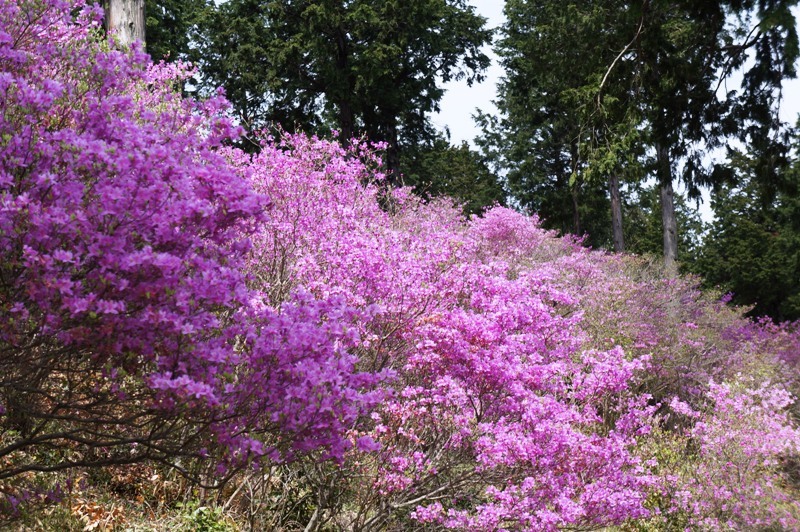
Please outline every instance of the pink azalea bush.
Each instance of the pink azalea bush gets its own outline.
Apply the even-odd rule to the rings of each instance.
[[[189,458],[211,463],[220,477],[254,459],[284,460],[317,449],[339,460],[350,445],[345,432],[381,398],[375,387],[384,375],[356,371],[357,329],[350,326],[370,315],[337,297],[312,299],[298,292],[279,306],[266,305],[264,293],[251,289],[242,258],[251,245],[248,236],[269,211],[269,196],[257,193],[225,159],[222,142],[237,131],[225,114],[225,99],[216,98],[200,103],[182,98],[172,87],[186,68],[151,64],[141,50],[117,51],[95,38],[101,13],[80,1],[0,1],[0,285],[0,404],[2,480],[30,471],[53,471],[73,467],[156,460],[168,463],[190,476],[201,474],[188,468]],[[61,459],[42,464],[34,452],[45,447],[65,451]]]
[[[694,424],[685,431],[684,435],[696,448],[696,454],[686,463],[676,469],[676,476],[673,480],[680,489],[673,494],[673,503],[689,516],[690,525],[705,529],[769,528],[777,525],[784,529],[797,528],[797,501],[792,492],[785,489],[786,479],[776,473],[782,460],[789,456],[796,456],[800,450],[800,433],[787,419],[786,408],[795,401],[785,389],[764,382],[756,388],[747,387],[745,382],[721,385],[712,382],[708,395],[711,402],[704,413],[692,411],[687,405],[675,400],[672,409],[696,420]]]
[[[734,440],[715,440],[699,454],[688,447],[679,451],[685,474],[676,477],[667,447],[688,437],[689,425],[668,430],[672,401],[688,401],[700,410],[696,423],[727,423],[725,409],[716,406],[713,381],[740,385],[743,372],[761,377],[743,389],[757,389],[781,370],[775,361],[794,334],[761,333],[775,342],[760,349],[734,338],[736,327],[752,327],[734,311],[696,291],[692,279],[663,279],[637,259],[598,254],[540,229],[537,220],[500,207],[466,223],[446,203],[423,204],[400,191],[392,214],[380,209],[381,176],[370,171],[374,161],[361,143],[348,152],[334,143],[297,136],[266,143],[260,155],[244,164],[252,170],[256,189],[270,194],[277,206],[255,236],[250,263],[268,292],[278,295],[301,285],[321,297],[337,293],[359,308],[378,308],[373,320],[362,324],[361,367],[393,369],[398,374],[393,393],[371,416],[375,427],[353,432],[370,436],[381,445],[375,454],[350,453],[336,485],[320,483],[307,487],[327,500],[354,497],[355,515],[334,506],[320,510],[342,527],[423,526],[468,530],[551,529],[567,526],[604,526],[628,522],[763,525],[770,506],[780,499],[786,512],[773,523],[794,523],[798,513],[781,463],[796,452],[797,435],[783,405],[750,418],[739,416]],[[751,478],[770,483],[772,498],[766,503],[750,485],[727,521],[720,521],[709,494],[691,489],[725,469],[728,447],[748,443],[751,454],[768,465]],[[784,430],[787,447],[758,447],[767,419]],[[734,483],[730,475],[721,484]]]
[[[0,367],[0,481],[36,472],[142,461],[160,461],[208,485],[236,479],[244,466],[285,490],[268,498],[293,511],[262,518],[271,527],[365,529],[542,530],[600,527],[738,529],[800,526],[797,490],[789,474],[800,453],[800,433],[792,413],[799,337],[796,327],[749,322],[685,278],[666,278],[644,260],[595,252],[541,229],[537,219],[500,207],[467,221],[446,201],[425,203],[403,190],[388,191],[373,145],[356,139],[346,149],[337,143],[298,135],[264,140],[259,154],[251,156],[224,143],[236,133],[221,96],[201,103],[183,99],[172,88],[190,67],[154,65],[136,48],[123,53],[94,38],[100,14],[80,1],[0,1]],[[21,484],[4,489],[7,513],[38,492]]]

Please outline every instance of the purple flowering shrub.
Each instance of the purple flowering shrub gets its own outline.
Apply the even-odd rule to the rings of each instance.
[[[269,197],[256,192],[228,161],[221,141],[236,133],[221,97],[199,103],[182,98],[172,87],[187,69],[153,64],[140,50],[116,51],[95,37],[100,11],[81,2],[2,0],[0,8],[0,372],[0,481],[34,471],[51,472],[75,467],[160,461],[211,484],[252,460],[284,460],[320,449],[323,456],[340,459],[351,444],[346,431],[381,398],[375,387],[384,375],[356,371],[357,327],[370,313],[347,304],[341,297],[313,298],[298,291],[277,307],[265,303],[267,296],[249,286],[243,256],[251,245],[248,236],[268,212]]]
[[[693,453],[670,465],[668,456],[661,460],[672,469],[665,479],[672,484],[671,511],[685,515],[689,524],[700,529],[751,529],[777,527],[783,529],[795,529],[799,525],[796,492],[787,489],[785,476],[780,474],[781,461],[800,452],[800,431],[789,421],[786,409],[795,400],[784,388],[767,383],[757,384],[747,378],[731,384],[711,383],[708,395],[709,403],[704,411],[697,411],[675,398],[670,404],[673,418],[679,416],[695,421],[682,430],[675,430],[663,439],[693,447]]]
[[[619,527],[624,529],[800,527],[799,494],[790,474],[800,455],[800,433],[793,415],[800,336],[795,326],[751,323],[685,278],[670,279],[641,259],[597,253],[542,229],[536,219],[499,207],[467,221],[447,201],[422,202],[404,189],[388,192],[373,145],[358,139],[345,149],[337,143],[298,135],[265,140],[258,155],[249,155],[223,143],[238,131],[226,117],[223,97],[197,102],[181,98],[172,86],[189,72],[187,65],[152,65],[138,49],[120,53],[95,38],[99,12],[81,2],[0,0],[0,475],[7,512],[25,501],[57,499],[14,480],[63,469],[147,461],[164,463],[207,485],[251,481],[267,491],[262,503],[249,501],[263,528],[518,530]]]
[[[372,157],[359,142],[349,152],[334,143],[294,136],[267,143],[250,167],[257,190],[270,194],[276,205],[258,231],[249,264],[274,299],[300,285],[322,298],[336,293],[358,308],[373,309],[373,318],[361,324],[360,367],[395,371],[394,392],[370,415],[374,426],[353,431],[353,438],[369,436],[380,446],[349,452],[343,466],[313,477],[305,487],[319,500],[338,502],[318,508],[315,517],[343,528],[420,527],[478,530],[591,527],[630,523],[762,526],[774,503],[786,511],[772,523],[794,523],[798,511],[782,464],[797,452],[797,434],[784,404],[730,424],[729,411],[717,406],[715,381],[744,390],[759,390],[781,373],[775,358],[787,356],[777,343],[756,348],[734,338],[734,328],[751,326],[740,314],[696,290],[693,279],[666,279],[640,259],[599,254],[540,229],[538,221],[499,207],[466,223],[445,203],[424,204],[399,191],[392,214],[380,209],[381,176],[370,172]],[[709,494],[695,487],[711,485],[703,477],[720,478],[723,489],[730,489],[729,446],[744,446],[763,463],[724,522]],[[699,452],[693,430],[701,424],[736,427],[733,439],[711,441]],[[670,401],[687,401],[699,414],[674,426]],[[787,445],[758,447],[768,425],[770,435],[781,426]],[[673,474],[674,458],[682,464],[683,477]],[[786,331],[782,345],[797,337]],[[743,373],[757,380],[743,384]],[[757,481],[771,489],[755,489]]]

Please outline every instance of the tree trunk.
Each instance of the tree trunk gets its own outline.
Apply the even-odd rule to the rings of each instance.
[[[390,117],[387,126],[387,141],[386,160],[387,176],[389,183],[392,187],[398,187],[402,185],[400,170],[399,141],[397,127],[397,121],[396,117]]]
[[[105,29],[109,32],[114,32],[118,42],[121,47],[128,47],[137,41],[141,42],[143,46],[145,42],[145,0],[105,0],[103,4],[105,12]]]
[[[674,207],[674,200],[672,183],[669,182],[660,186],[661,199],[663,235],[664,255],[665,267],[673,273],[677,265],[677,224]]]
[[[339,76],[347,80],[348,87],[344,90],[336,90],[333,94],[338,107],[338,116],[339,138],[343,146],[348,147],[355,133],[354,128],[354,117],[353,108],[351,104],[352,92],[355,87],[355,81],[352,76],[350,71],[349,52],[350,47],[347,32],[341,27],[337,27],[335,31],[336,59],[336,68]],[[327,92],[324,93],[329,96]]]
[[[569,173],[565,176],[569,189],[572,202],[573,224],[573,234],[579,237],[583,236],[581,230],[581,222],[579,198],[579,188],[580,178],[576,175],[575,170],[578,166],[580,158],[578,143],[573,141],[570,145],[570,156]],[[572,176],[575,177],[574,181]]]
[[[614,251],[620,253],[624,251],[624,240],[622,218],[621,200],[619,178],[617,174],[612,172],[609,178],[609,186],[611,203],[612,230]]]
[[[662,145],[657,145],[656,148],[662,217],[664,261],[667,272],[672,275],[676,273],[677,267],[677,256],[678,252],[677,243],[677,224],[674,205],[674,196],[672,182],[672,178],[669,158],[667,150]]]
[[[578,189],[577,183],[570,186],[570,192],[572,201],[573,219],[573,231],[576,236],[583,236],[581,232],[581,222],[579,206]]]
[[[338,105],[339,109],[339,116],[338,120],[339,132],[339,138],[343,146],[348,147],[354,135],[354,121],[352,108],[349,101],[345,100],[341,100]]]

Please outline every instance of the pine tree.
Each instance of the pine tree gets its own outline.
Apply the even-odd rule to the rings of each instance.
[[[242,122],[251,129],[276,125],[286,131],[325,132],[335,129],[345,144],[353,137],[362,136],[387,144],[385,159],[392,178],[398,182],[402,151],[429,144],[436,135],[428,116],[437,109],[444,91],[440,85],[455,78],[478,82],[490,61],[480,48],[490,41],[491,31],[485,28],[485,19],[463,0],[281,0],[231,0],[220,5],[206,22],[205,35],[198,57],[206,87],[224,86]]]
[[[540,184],[550,183],[551,193],[573,196],[573,229],[579,231],[579,184],[589,184],[604,176],[609,181],[616,204],[615,180],[621,175],[638,181],[646,168],[660,186],[664,258],[669,270],[676,268],[678,238],[674,204],[673,183],[680,178],[692,198],[697,196],[701,187],[721,184],[733,176],[723,165],[703,166],[704,155],[734,137],[769,154],[781,140],[772,133],[781,126],[774,110],[781,81],[795,75],[794,62],[798,55],[797,37],[791,8],[797,1],[761,0],[707,2],[652,0],[633,2],[602,1],[593,3],[507,0],[505,11],[508,19],[498,49],[508,76],[501,86],[498,104],[503,113],[491,143],[498,147],[500,164],[508,173],[510,189],[521,203],[536,207],[545,206]],[[720,92],[723,83],[735,71],[744,71],[742,91]],[[559,213],[543,212],[544,217],[565,216],[568,209]],[[634,147],[647,148],[648,158]]]

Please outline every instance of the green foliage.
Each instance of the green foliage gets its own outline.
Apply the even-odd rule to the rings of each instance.
[[[800,198],[797,193],[800,182],[800,162],[796,161],[791,169],[783,173],[781,186],[776,190],[756,178],[758,160],[735,153],[733,160],[741,185],[723,187],[713,202],[715,222],[704,242],[701,256],[695,268],[704,278],[707,286],[717,286],[734,294],[733,301],[738,304],[752,306],[751,316],[768,316],[777,321],[800,319]]]
[[[624,206],[625,236],[627,251],[643,255],[660,255],[662,251],[661,209],[658,186],[653,185],[648,187],[638,187],[628,202]],[[701,246],[701,239],[705,230],[705,226],[697,210],[684,195],[675,194],[675,207],[678,231],[681,264],[690,271],[697,259]]]
[[[398,171],[401,152],[421,147],[435,136],[428,114],[437,110],[443,91],[440,84],[454,79],[479,80],[490,59],[479,49],[490,40],[491,32],[484,27],[485,21],[463,0],[329,0],[323,1],[231,0],[220,5],[205,22],[203,39],[197,56],[206,89],[223,86],[243,123],[250,128],[277,126],[288,132],[326,133],[336,128],[345,142],[358,135],[387,143],[386,162],[391,172]]]
[[[171,61],[178,59],[185,59],[189,57],[193,39],[197,39],[197,29],[204,16],[214,4],[209,0],[147,0],[145,4],[146,30],[146,45],[147,51],[156,62],[165,58]]]
[[[603,184],[612,174],[634,187],[648,174],[665,186],[680,177],[691,199],[697,198],[701,186],[719,186],[733,177],[724,165],[704,165],[705,153],[735,136],[754,147],[763,159],[762,169],[772,169],[784,139],[773,133],[782,126],[775,118],[776,91],[783,79],[793,76],[798,50],[794,18],[790,9],[797,1],[740,0],[711,2],[622,1],[572,2],[508,0],[505,9],[507,21],[497,50],[507,74],[499,89],[500,118],[481,117],[484,133],[481,145],[500,172],[507,176],[509,191],[522,206],[538,211],[549,227],[589,233],[590,243],[608,242],[597,222],[609,218]],[[718,90],[736,70],[744,75],[743,91]],[[772,179],[767,170],[762,178]]]
[[[499,180],[479,154],[471,149],[466,142],[457,147],[453,146],[443,137],[437,137],[430,146],[401,157],[401,167],[405,184],[414,186],[414,192],[426,198],[449,196],[462,205],[465,214],[479,214],[488,207],[495,204],[505,205],[505,192]]]
[[[213,507],[201,505],[196,502],[190,502],[182,505],[182,520],[186,531],[199,532],[233,532],[236,528],[232,521],[226,517],[222,509],[218,507]]]
[[[636,154],[629,141],[624,150],[620,148],[623,139],[629,139],[636,131],[610,123],[625,114],[625,94],[609,91],[596,103],[598,86],[606,68],[613,60],[620,36],[608,31],[614,19],[624,12],[618,2],[568,3],[545,1],[528,2],[509,0],[505,5],[506,23],[497,49],[507,75],[499,86],[498,104],[502,118],[481,117],[484,133],[481,144],[493,163],[507,178],[509,190],[520,205],[539,214],[547,227],[577,234],[588,233],[588,242],[595,246],[607,245],[610,240],[610,218],[604,183],[609,171],[621,171],[626,154]]]

